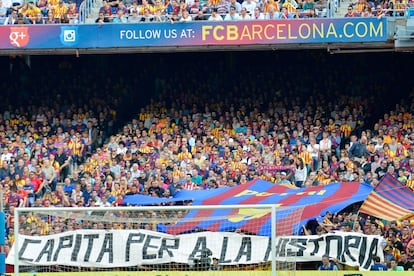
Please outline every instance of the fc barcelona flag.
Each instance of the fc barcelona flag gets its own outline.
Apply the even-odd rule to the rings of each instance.
[[[350,182],[334,183],[323,186],[316,186],[308,188],[295,188],[289,185],[277,185],[273,183],[258,179],[223,191],[204,198],[199,197],[193,201],[193,205],[241,205],[274,204],[283,211],[276,212],[277,235],[298,235],[301,228],[308,220],[317,218],[323,215],[328,211],[334,213],[338,212],[351,204],[365,200],[372,189],[369,185],[356,182]],[[205,231],[230,231],[239,230],[243,232],[267,236],[271,236],[271,213],[262,209],[219,209],[217,210],[192,210],[180,221],[172,226],[166,226],[159,230],[165,231],[170,234],[177,234],[194,231],[198,229]]]
[[[390,221],[406,217],[414,210],[414,192],[405,186],[390,174],[386,174],[381,180],[364,202],[360,209],[360,212]]]

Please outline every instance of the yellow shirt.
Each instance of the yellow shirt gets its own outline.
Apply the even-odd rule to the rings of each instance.
[[[145,5],[141,5],[139,8],[139,14],[142,15],[144,14],[144,10],[147,8],[148,9],[150,14],[154,14],[154,7],[148,4],[147,5],[143,6]]]
[[[29,8],[26,12],[26,15],[31,18],[33,18],[37,16],[37,14],[41,13],[41,11],[38,7],[34,6],[33,8]]]
[[[154,8],[154,13],[159,12],[162,14],[166,13],[165,12],[166,7],[162,4],[158,5],[155,5]]]
[[[289,13],[295,12],[296,10],[296,9],[291,3],[287,2],[286,2],[281,6],[284,7],[288,10]]]
[[[189,152],[184,153],[186,152],[184,152],[182,152],[178,154],[178,159],[180,160],[184,160],[185,155],[188,159],[192,159],[192,154]]]
[[[53,6],[52,11],[53,9],[53,14],[54,18],[61,18],[62,15],[67,13],[68,8],[64,5],[55,5],[57,6]]]
[[[52,6],[55,6],[59,4],[59,0],[48,0],[47,3]]]

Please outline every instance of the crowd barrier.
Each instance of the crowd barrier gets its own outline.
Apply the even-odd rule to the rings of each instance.
[[[92,13],[92,12],[94,8],[98,8],[101,2],[102,1],[94,0],[84,0],[79,7],[79,22],[82,23],[86,23],[86,19],[93,14]]]

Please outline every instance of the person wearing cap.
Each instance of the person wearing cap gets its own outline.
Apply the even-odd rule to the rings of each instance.
[[[391,261],[396,259],[394,253],[395,249],[390,244],[390,242],[387,242],[387,244],[384,249],[384,259],[386,263],[390,263]]]
[[[129,11],[128,19],[128,23],[137,23],[141,21],[141,17],[138,14],[138,10],[134,8],[131,8]]]
[[[352,226],[351,222],[342,222],[340,226],[341,226],[341,231],[346,232],[351,232],[352,228]]]
[[[282,184],[291,184],[291,183],[287,178],[287,173],[285,171],[281,171],[283,172],[280,172],[280,177],[279,181],[278,181],[275,183],[279,185]]]

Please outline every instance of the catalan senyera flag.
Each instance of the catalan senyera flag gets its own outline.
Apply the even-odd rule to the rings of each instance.
[[[405,218],[414,212],[414,192],[396,179],[390,174],[386,174],[379,183],[369,195],[360,208],[359,212],[390,221]]]

